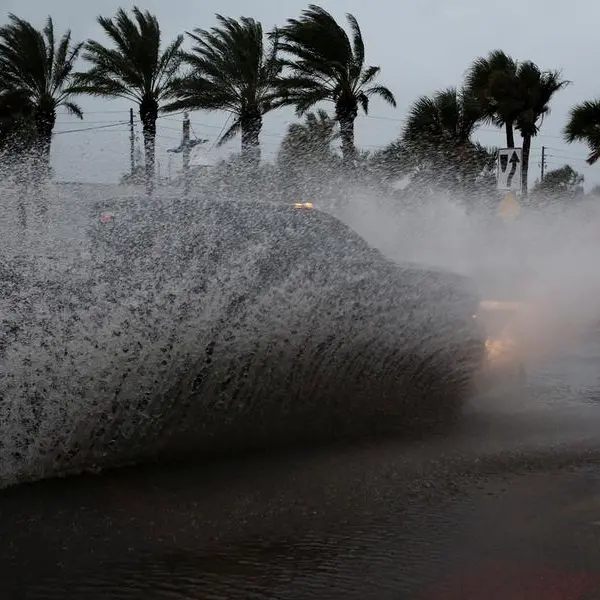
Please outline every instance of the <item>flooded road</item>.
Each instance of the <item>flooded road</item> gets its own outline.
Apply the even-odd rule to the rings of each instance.
[[[283,455],[267,455],[202,465],[137,469],[13,488],[0,492],[0,597],[10,599],[305,599],[457,599],[600,598],[600,372],[589,350],[532,367],[524,387],[497,389],[474,401],[454,430],[410,442],[382,440]]]

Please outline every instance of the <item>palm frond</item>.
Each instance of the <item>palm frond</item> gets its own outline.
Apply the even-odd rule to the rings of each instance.
[[[544,118],[550,111],[550,102],[555,93],[567,86],[570,82],[562,79],[560,71],[542,71],[533,61],[525,61],[519,65],[517,73],[517,88],[520,100],[520,106],[518,115],[515,121],[516,128],[525,136],[536,136]]]
[[[182,62],[181,48],[184,40],[183,36],[177,36],[161,53],[161,28],[156,16],[135,6],[129,14],[121,7],[112,18],[100,16],[97,21],[109,41],[108,47],[90,38],[84,46],[83,58],[91,65],[87,72],[77,74],[76,80],[79,92],[99,96],[120,97],[140,102],[145,99],[158,104],[164,99],[171,96],[171,85],[177,78]]]
[[[354,61],[353,49],[349,38],[345,31],[336,21],[331,14],[321,7],[311,4],[307,9],[303,11],[299,19],[288,19],[287,25],[281,28],[280,33],[282,51],[314,63],[316,68],[330,74],[335,73],[341,78],[346,70]]]
[[[193,44],[191,50],[183,54],[183,60],[189,69],[188,75],[178,79],[170,95],[175,99],[164,108],[169,112],[182,109],[227,110],[241,117],[254,111],[264,114],[280,104],[280,75],[283,65],[279,56],[279,39],[276,31],[269,36],[270,43],[266,44],[262,24],[249,17],[236,19],[216,14],[218,25],[209,29],[197,29],[187,34]]]
[[[493,50],[485,57],[479,57],[471,65],[466,74],[464,87],[475,100],[479,103],[483,118],[487,122],[501,127],[508,123],[513,124],[520,109],[520,101],[516,83],[518,63],[504,52],[500,50]]]
[[[353,71],[351,74],[353,78],[358,79],[363,70],[365,58],[365,47],[364,42],[359,24],[354,15],[348,13],[346,16],[349,23],[352,34],[353,63],[352,65]]]
[[[8,23],[0,28],[0,68],[3,72],[3,77],[12,87],[26,89],[31,94],[32,98],[40,98],[48,91],[48,51],[44,37],[43,32],[37,30],[28,22],[10,13]]]
[[[368,97],[377,96],[381,98],[393,107],[397,106],[395,98],[393,94],[387,87],[381,85],[377,85],[371,87],[364,90],[364,94]]]
[[[378,66],[369,66],[362,72],[360,78],[356,81],[359,81],[361,87],[370,84],[379,74],[382,68]]]
[[[360,106],[365,114],[366,115],[368,114],[369,104],[369,97],[370,95],[366,92],[359,94],[357,98],[359,106]]]
[[[73,89],[76,94],[85,94],[97,97],[114,98],[121,98],[129,100],[139,104],[143,99],[139,91],[132,87],[126,82],[113,77],[113,75],[100,68],[92,68],[87,72],[75,74]]]
[[[184,35],[178,35],[167,47],[159,57],[157,67],[153,77],[153,87],[157,95],[161,99],[170,93],[170,87],[175,80],[183,62],[183,58],[181,50],[184,40]]]
[[[432,96],[422,96],[411,106],[402,135],[403,143],[424,156],[433,152],[440,152],[445,155],[449,153],[454,153],[458,147],[468,148],[472,146],[471,137],[480,119],[479,114],[472,105],[472,98],[466,90],[460,90],[452,87],[437,92]]]
[[[76,92],[73,86],[74,82],[73,66],[80,53],[82,45],[78,43],[72,43],[71,31],[66,31],[57,42],[52,19],[48,17],[42,30],[38,30],[28,22],[14,15],[9,15],[9,23],[0,28],[0,68],[4,85],[16,90],[20,90],[34,110],[46,114],[46,121],[51,118],[48,113],[53,113],[58,106],[70,104]]]
[[[374,83],[381,70],[378,66],[365,66],[365,47],[359,23],[353,15],[347,14],[350,36],[325,9],[312,4],[296,19],[288,19],[287,24],[276,33],[281,42],[281,49],[286,58],[282,61],[288,73],[282,78],[281,86],[285,99],[282,104],[296,105],[296,115],[301,116],[319,102],[326,100],[336,104],[338,114],[355,115],[359,106],[366,112],[369,106],[369,98],[379,96],[394,107],[396,105],[394,96],[387,87]]]
[[[70,115],[71,114],[81,119],[83,119],[83,111],[79,105],[71,101],[65,101],[62,105]]]
[[[43,31],[43,36],[45,40],[44,46],[46,51],[46,59],[44,65],[46,82],[51,83],[54,79],[56,46],[55,41],[53,21],[51,17],[48,15]]]
[[[575,106],[571,110],[563,132],[566,143],[583,142],[588,146],[589,152],[587,159],[588,164],[594,164],[600,157],[600,98],[592,101],[586,101]]]

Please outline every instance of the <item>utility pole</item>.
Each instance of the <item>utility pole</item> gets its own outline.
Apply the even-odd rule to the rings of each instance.
[[[542,146],[541,151],[541,172],[540,181],[544,181],[545,169],[546,166],[545,161],[545,146]]]
[[[189,175],[189,167],[191,146],[190,141],[190,126],[189,113],[185,111],[184,115],[182,131],[182,151],[183,167],[184,189],[184,195],[188,195],[190,186]]]
[[[133,108],[130,108],[130,164],[131,176],[134,177],[135,167],[135,143],[134,120],[134,113]]]

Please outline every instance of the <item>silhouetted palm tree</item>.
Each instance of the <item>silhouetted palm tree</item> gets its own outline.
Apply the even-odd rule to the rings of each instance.
[[[409,150],[417,166],[429,165],[430,169],[424,171],[449,186],[454,182],[463,182],[474,179],[485,166],[481,160],[482,148],[471,140],[472,135],[483,118],[479,103],[471,96],[468,90],[460,90],[452,87],[437,92],[432,96],[423,96],[417,99],[410,108],[402,136],[402,147]]]
[[[568,143],[572,143],[576,141],[583,142],[588,146],[589,152],[587,159],[588,164],[593,164],[600,159],[600,99],[583,102],[573,107],[570,112],[567,124],[564,129],[564,135],[565,139]]]
[[[208,30],[196,29],[187,35],[195,42],[191,51],[183,54],[184,61],[190,68],[189,72],[178,81],[173,95],[175,99],[164,109],[168,111],[188,110],[228,111],[234,119],[218,141],[219,146],[232,138],[241,132],[242,157],[249,167],[257,167],[260,160],[259,136],[262,128],[263,115],[280,105],[279,92],[277,84],[282,67],[278,54],[278,39],[266,45],[261,23],[245,16],[237,20],[216,14],[219,25]]]
[[[28,22],[10,13],[8,24],[0,27],[0,70],[3,89],[14,98],[18,96],[29,105],[37,137],[36,144],[42,164],[41,172],[48,175],[52,135],[56,120],[56,110],[60,107],[82,119],[82,112],[79,106],[72,101],[76,91],[73,80],[73,72],[74,64],[80,53],[82,44],[72,43],[70,31],[65,32],[57,44],[52,20],[49,16],[44,27],[40,32]]]
[[[544,118],[550,111],[550,102],[554,94],[570,83],[562,79],[560,71],[541,71],[537,65],[529,60],[519,64],[517,74],[517,90],[521,105],[515,123],[515,128],[520,131],[523,140],[522,187],[522,193],[526,196],[528,187],[528,176],[529,158],[532,138],[538,133]]]
[[[381,71],[379,66],[367,66],[365,62],[365,45],[358,22],[352,14],[347,15],[351,31],[351,40],[346,32],[327,11],[317,5],[310,5],[298,19],[289,19],[286,26],[272,34],[281,40],[281,49],[292,58],[284,61],[290,72],[284,79],[283,88],[285,95],[285,103],[295,106],[298,116],[302,115],[322,100],[335,103],[335,116],[340,126],[343,155],[346,163],[351,163],[355,156],[354,133],[354,123],[360,107],[367,114],[371,97],[378,96],[392,106],[396,106],[395,98],[388,88],[374,82]]]
[[[83,58],[92,65],[87,72],[77,74],[78,91],[92,95],[110,98],[121,98],[133,101],[138,105],[144,140],[146,183],[148,194],[154,190],[156,123],[162,102],[171,95],[182,61],[181,57],[182,35],[177,36],[166,48],[161,49],[161,29],[157,18],[149,12],[133,7],[131,16],[120,8],[113,18],[99,17],[98,22],[111,43],[109,47],[89,39],[85,44]]]
[[[549,111],[549,104],[554,94],[569,83],[561,78],[560,71],[543,71],[532,61],[517,62],[500,50],[495,50],[489,54],[487,58],[480,58],[475,61],[467,73],[466,86],[479,103],[485,118],[497,126],[506,127],[507,147],[514,147],[513,128],[519,130],[523,138],[522,193],[526,195],[531,140],[538,132],[544,117]]]
[[[280,152],[299,158],[304,158],[319,162],[329,160],[333,156],[332,143],[340,137],[337,121],[329,116],[325,110],[319,109],[319,111],[307,113],[303,122],[292,123],[288,128],[286,135],[282,141]]]
[[[319,109],[316,113],[312,112],[306,114],[303,122],[291,123],[282,141],[277,157],[277,165],[285,188],[297,199],[301,196],[306,195],[310,197],[321,191],[320,187],[331,181],[333,172],[340,164],[341,158],[335,151],[332,145],[340,136],[337,120],[328,115],[326,111]]]
[[[422,147],[428,152],[436,148],[442,148],[446,149],[464,146],[471,142],[471,136],[482,119],[482,115],[478,103],[464,90],[459,90],[452,87],[435,93],[433,96],[423,96],[416,100],[410,108],[403,134],[405,142],[417,148]]]
[[[505,128],[507,144],[509,148],[514,147],[514,126],[520,110],[520,98],[518,97],[516,81],[517,77],[518,63],[513,59],[500,50],[494,50],[485,57],[480,57],[476,59],[468,70],[465,81],[465,85],[470,94],[479,102],[483,119],[499,127]]]

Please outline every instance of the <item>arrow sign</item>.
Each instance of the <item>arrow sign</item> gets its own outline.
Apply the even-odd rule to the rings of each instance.
[[[522,183],[522,166],[523,162],[522,155],[522,148],[504,148],[498,150],[497,167],[497,190],[504,191],[520,192]]]
[[[507,187],[510,188],[512,187],[512,181],[516,172],[518,163],[520,162],[519,158],[516,152],[513,152],[511,159],[510,157],[511,169],[507,178]],[[502,170],[505,171],[505,169]]]

